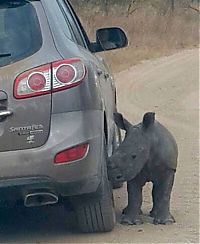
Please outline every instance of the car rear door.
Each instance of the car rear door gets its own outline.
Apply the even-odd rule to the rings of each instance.
[[[15,150],[19,150],[38,147],[44,144],[48,138],[50,129],[51,107],[51,95],[50,91],[51,85],[51,74],[49,62],[51,56],[55,58],[53,51],[49,51],[48,55],[45,55],[48,50],[54,50],[51,46],[51,40],[47,33],[43,33],[43,30],[47,32],[47,23],[40,1],[35,1],[31,2],[20,0],[11,1],[0,1],[0,152]],[[39,94],[38,89],[43,87],[43,88]]]

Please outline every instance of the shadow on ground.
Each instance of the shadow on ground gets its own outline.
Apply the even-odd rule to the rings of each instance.
[[[49,206],[51,207],[33,208],[29,209],[24,207],[7,209],[0,209],[0,242],[13,242],[19,239],[21,243],[21,241],[25,241],[37,239],[45,239],[45,237],[49,238],[68,234],[77,233],[75,226],[75,217],[73,213],[68,212],[61,206]]]

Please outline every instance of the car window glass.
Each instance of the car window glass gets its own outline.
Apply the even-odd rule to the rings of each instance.
[[[30,3],[20,0],[22,1],[0,1],[0,67],[4,66],[17,61],[25,58],[32,55],[40,49],[42,45],[42,38],[40,26],[34,6]]]

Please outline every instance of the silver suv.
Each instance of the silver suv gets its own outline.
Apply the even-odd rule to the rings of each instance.
[[[90,42],[78,18],[69,2],[62,0],[0,0],[0,7],[0,205],[5,206],[22,202],[27,207],[35,207],[63,202],[67,207],[70,205],[77,216],[78,226],[82,232],[101,232],[113,230],[115,220],[115,214],[113,205],[112,192],[107,175],[107,164],[106,157],[111,155],[118,142],[119,134],[114,125],[113,114],[116,110],[116,93],[113,79],[102,59],[95,54],[98,52],[125,47],[128,41],[123,31],[119,28],[105,28],[96,30],[96,42]]]

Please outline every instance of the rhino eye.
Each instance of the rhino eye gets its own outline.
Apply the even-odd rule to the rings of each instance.
[[[132,159],[135,159],[136,157],[136,155],[131,155]]]

